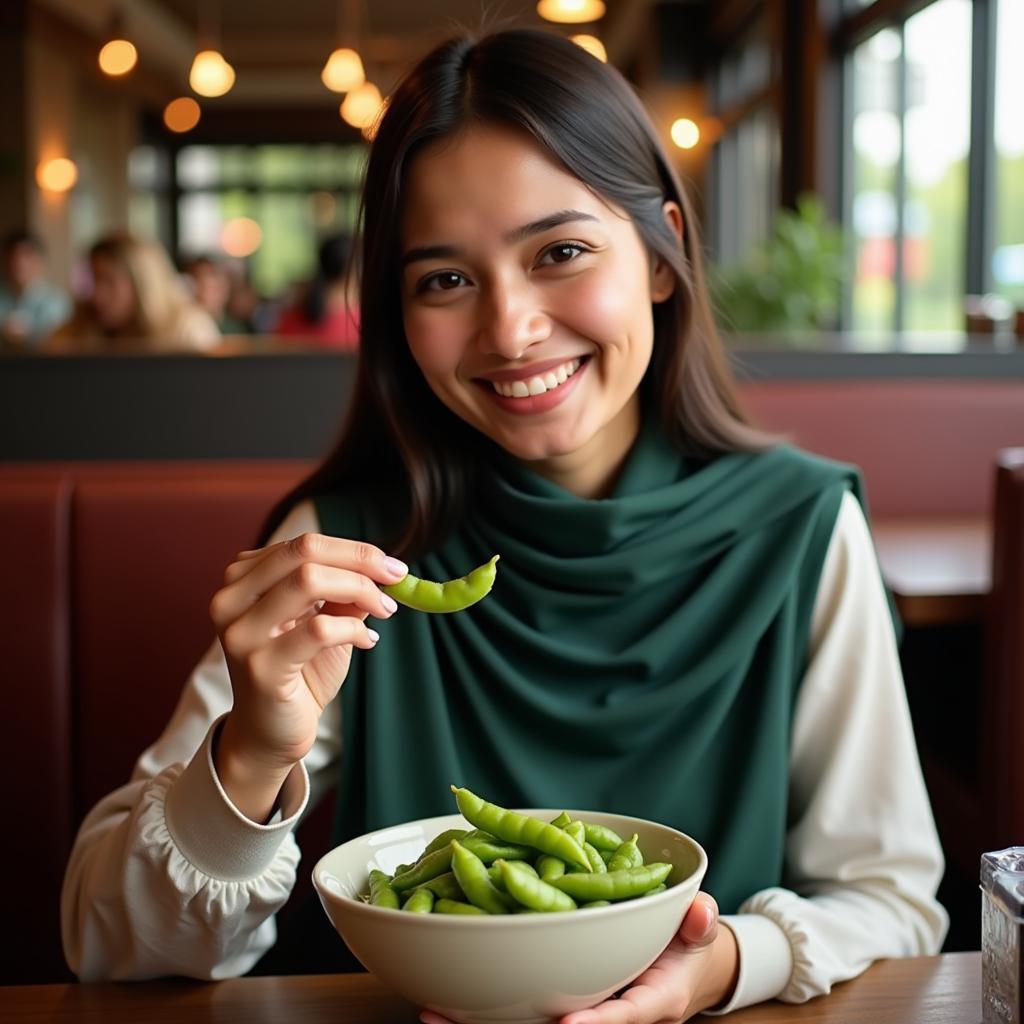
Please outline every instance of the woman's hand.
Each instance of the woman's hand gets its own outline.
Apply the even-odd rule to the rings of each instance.
[[[655,962],[615,999],[609,1000],[593,1008],[574,1012],[562,1018],[558,1024],[677,1024],[704,1010],[722,1003],[729,998],[735,987],[738,968],[738,950],[731,929],[718,926],[718,908],[711,896],[699,893],[671,942]],[[431,1011],[423,1011],[420,1016],[421,1024],[451,1024],[445,1018]]]
[[[370,650],[379,636],[364,623],[368,615],[388,618],[398,606],[375,585],[395,583],[407,574],[407,567],[370,544],[308,533],[263,549],[241,552],[225,572],[224,585],[211,600],[210,612],[225,653],[235,702],[220,731],[214,756],[219,778],[236,807],[255,821],[266,821],[288,772],[313,746],[321,713],[338,692],[348,672],[353,646]]]

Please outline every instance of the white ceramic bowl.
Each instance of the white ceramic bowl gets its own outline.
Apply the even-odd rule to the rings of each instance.
[[[431,818],[373,832],[337,847],[319,859],[312,879],[328,917],[359,961],[387,986],[416,1005],[434,1010],[461,1024],[541,1024],[569,1012],[597,1004],[644,971],[668,944],[696,895],[707,866],[706,853],[693,839],[665,825],[617,814],[570,810],[571,817],[610,827],[625,838],[636,832],[646,861],[672,863],[667,889],[660,894],[584,911],[485,917],[411,913],[364,904],[358,897],[368,889],[368,871],[375,867],[391,874],[398,864],[414,862],[431,839],[450,828],[470,827],[459,814]],[[521,811],[551,821],[563,808]]]

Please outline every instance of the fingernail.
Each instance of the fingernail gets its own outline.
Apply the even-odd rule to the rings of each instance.
[[[373,643],[376,644],[380,639],[379,635],[376,631],[372,629],[367,630],[368,635]]]
[[[388,556],[384,562],[386,570],[393,575],[400,577],[406,576],[409,572],[408,567],[405,563],[398,559]]]
[[[397,603],[390,595],[382,593],[381,598],[381,603],[388,612],[393,614],[397,609],[398,607]]]

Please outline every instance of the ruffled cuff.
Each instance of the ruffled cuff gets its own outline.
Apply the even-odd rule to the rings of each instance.
[[[212,726],[199,750],[177,778],[171,781],[165,796],[166,826],[172,840],[184,857],[203,874],[225,881],[248,881],[262,874],[269,866],[297,823],[307,803],[309,792],[308,776],[303,764],[297,764],[284,783],[279,801],[280,813],[271,824],[258,824],[241,813],[231,802],[217,776],[213,761],[213,738],[222,720],[218,719]]]
[[[734,915],[722,915],[720,924],[730,928],[736,938],[739,956],[739,967],[737,983],[732,996],[725,1005],[703,1012],[709,1015],[720,1015],[778,997],[789,981],[793,966],[792,948],[785,932],[776,922],[758,913],[742,913]]]

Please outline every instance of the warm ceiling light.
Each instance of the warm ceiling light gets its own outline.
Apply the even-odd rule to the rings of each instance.
[[[693,149],[700,140],[701,135],[699,127],[693,120],[685,118],[675,120],[670,130],[672,140],[676,146],[682,149]]]
[[[222,96],[230,90],[235,80],[235,73],[233,68],[217,50],[203,50],[196,53],[189,75],[190,86],[199,95],[212,98]]]
[[[164,123],[169,130],[178,133],[188,132],[198,124],[201,114],[200,105],[192,97],[179,97],[166,105],[163,115]]]
[[[47,160],[40,163],[36,169],[36,180],[39,187],[47,191],[58,193],[66,192],[74,186],[78,177],[78,171],[74,162],[69,159],[61,157]]]
[[[605,3],[601,0],[539,0],[537,7],[537,13],[546,20],[559,23],[573,24],[597,21],[605,15]]]
[[[369,129],[377,119],[383,100],[378,87],[371,82],[367,82],[348,93],[340,107],[341,116],[348,124],[360,129]]]
[[[365,72],[360,56],[355,50],[347,48],[338,48],[331,53],[321,73],[322,81],[327,88],[338,93],[346,93],[362,85],[365,80]]]
[[[222,229],[220,238],[222,247],[229,256],[240,258],[244,258],[250,255],[258,249],[262,241],[262,230],[257,222],[250,218],[244,217],[237,217],[225,223]]]
[[[106,74],[110,76],[120,76],[130,72],[137,62],[137,52],[135,46],[128,40],[121,38],[109,40],[101,49],[98,58],[99,67]]]
[[[607,52],[601,40],[595,36],[587,34],[578,34],[571,37],[572,41],[591,54],[600,61],[607,62]]]

